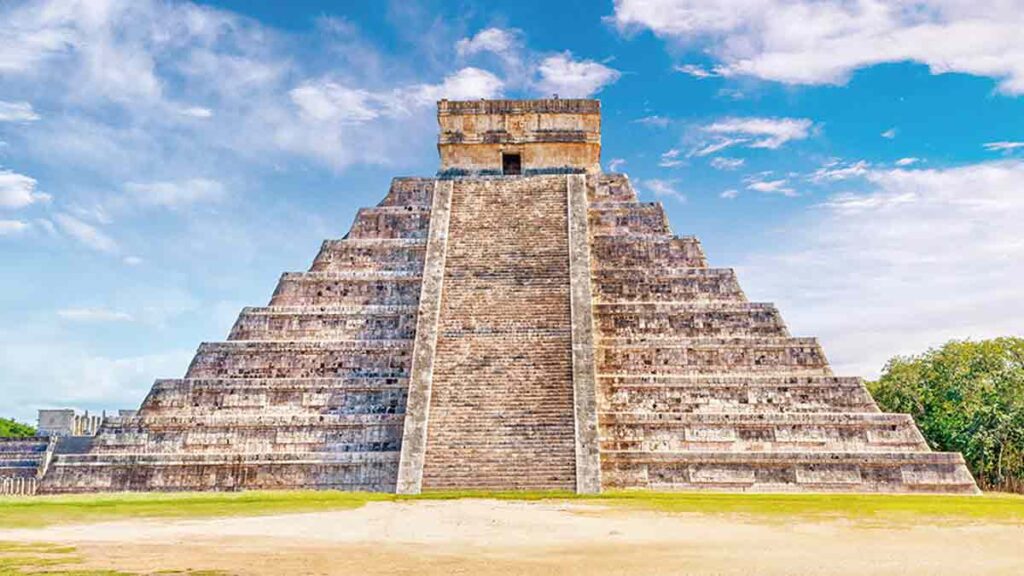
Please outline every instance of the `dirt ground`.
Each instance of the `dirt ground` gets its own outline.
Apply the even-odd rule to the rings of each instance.
[[[189,520],[137,520],[0,531],[0,541],[43,542],[75,545],[86,560],[86,567],[149,573],[164,570],[219,570],[230,574],[261,575],[301,574],[418,575],[451,574],[480,575],[502,574],[811,575],[937,575],[1024,574],[1024,525],[956,523],[942,526],[923,523],[882,524],[877,522],[786,520],[714,515],[660,513],[576,503],[456,500],[450,501],[374,502],[355,510],[256,517]]]

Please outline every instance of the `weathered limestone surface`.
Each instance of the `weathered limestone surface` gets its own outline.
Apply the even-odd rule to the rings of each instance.
[[[157,381],[136,417],[110,421],[83,449],[56,455],[40,488],[49,493],[110,490],[234,490],[248,488],[320,488],[395,491],[414,341],[422,270],[435,179],[396,179],[379,207],[360,210],[346,239],[325,241],[309,272],[284,274],[268,306],[243,309],[226,342],[202,344],[184,379]]]
[[[791,336],[776,306],[748,301],[732,268],[711,268],[697,238],[674,236],[660,203],[640,203],[626,176],[599,173],[600,111],[596,100],[439,102],[441,169],[437,178],[397,178],[379,206],[360,210],[345,238],[325,241],[308,271],[283,274],[267,306],[244,308],[226,341],[202,344],[184,378],[157,381],[137,415],[106,420],[97,436],[72,443],[0,442],[0,493],[63,492],[114,490],[235,490],[251,488],[307,488],[416,492],[434,489],[559,489],[590,493],[606,488],[684,490],[923,492],[975,493],[977,489],[959,454],[931,452],[909,416],[880,413],[860,379],[834,375],[816,339]],[[505,154],[519,154],[524,176],[501,176]]]
[[[625,176],[597,174],[591,197],[595,334],[599,392],[602,480],[605,487],[675,490],[939,492],[974,493],[977,489],[959,454],[932,453],[908,415],[881,414],[859,379],[835,377],[816,339],[791,337],[774,305],[748,302],[732,270],[708,268],[704,254],[695,238],[673,238],[659,206],[639,203]]]

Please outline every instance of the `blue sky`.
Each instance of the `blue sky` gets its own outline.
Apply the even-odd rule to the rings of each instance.
[[[713,265],[736,267],[750,299],[777,302],[795,335],[819,335],[838,373],[873,377],[894,354],[915,353],[950,339],[1020,334],[1024,318],[1024,46],[1024,12],[1016,0],[963,1],[645,0],[550,2],[331,2],[92,0],[0,2],[0,413],[30,420],[39,406],[136,407],[156,377],[180,377],[200,341],[224,339],[241,306],[266,304],[281,271],[306,269],[323,239],[343,236],[358,208],[377,203],[394,175],[432,175],[436,169],[434,101],[439,98],[595,96],[603,101],[603,166],[629,174],[643,199],[663,201],[676,233],[699,235]]]

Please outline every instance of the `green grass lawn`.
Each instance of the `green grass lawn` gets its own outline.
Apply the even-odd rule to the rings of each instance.
[[[737,494],[701,493],[612,492],[596,496],[582,496],[560,492],[437,492],[414,496],[328,491],[255,491],[238,493],[102,494],[24,498],[0,498],[0,528],[39,527],[60,523],[79,523],[131,518],[188,518],[257,515],[352,509],[370,502],[478,498],[527,501],[548,500],[594,503],[620,508],[682,513],[745,515],[781,519],[785,518],[912,519],[924,516],[973,521],[1024,523],[1024,496],[993,494],[978,496],[810,494]]]

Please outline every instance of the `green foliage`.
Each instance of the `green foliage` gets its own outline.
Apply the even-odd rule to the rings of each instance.
[[[868,385],[883,411],[911,413],[929,443],[936,450],[961,452],[982,488],[989,489],[1024,492],[1024,338],[1000,338],[986,341],[954,341],[918,356],[893,358],[886,366],[880,379]]]
[[[0,418],[0,438],[22,438],[31,437],[36,434],[36,430],[30,426],[23,424],[11,419],[4,418]]]

